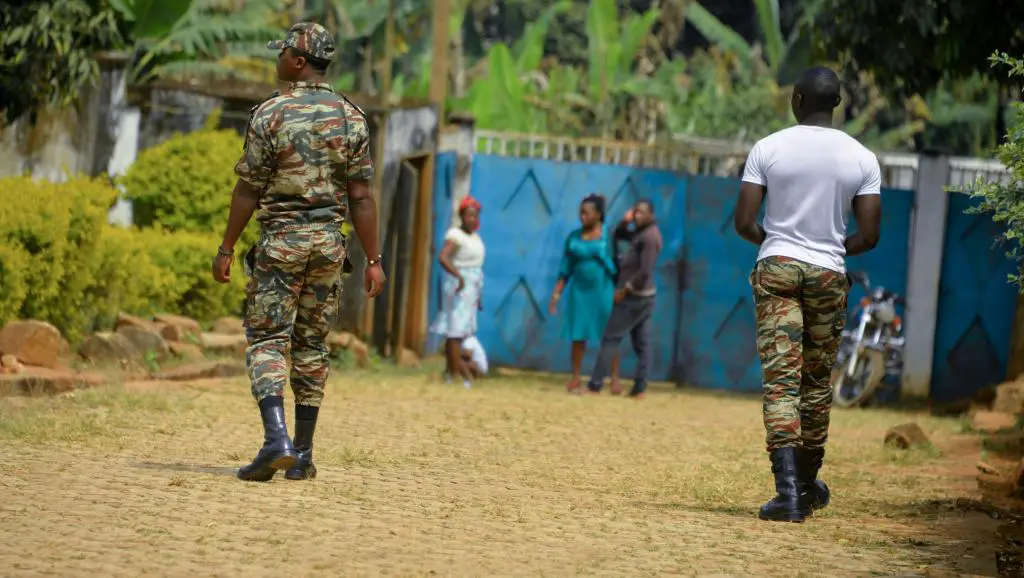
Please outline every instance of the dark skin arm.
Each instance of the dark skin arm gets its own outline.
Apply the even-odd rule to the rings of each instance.
[[[230,268],[233,261],[233,254],[235,245],[248,224],[258,206],[261,191],[246,181],[239,179],[233,191],[228,221],[220,248],[225,253],[231,253],[232,255],[219,254],[215,257],[213,267],[214,279],[220,283],[226,283],[230,281]]]
[[[854,197],[852,208],[858,227],[858,231],[844,240],[847,256],[854,256],[871,250],[878,244],[880,237],[881,211],[881,196],[876,194],[862,195]]]
[[[738,200],[734,215],[734,226],[737,233],[744,239],[759,246],[765,241],[765,233],[763,228],[757,221],[757,214],[766,193],[766,187],[742,181]]]
[[[439,256],[439,262],[444,270],[452,276],[457,278],[459,282],[457,292],[461,292],[465,286],[465,281],[459,272],[451,262],[451,258],[458,247],[452,240],[447,240],[443,246]]]
[[[377,259],[380,254],[378,234],[378,221],[375,201],[369,181],[363,180],[349,180],[347,195],[353,226],[368,259]],[[367,267],[365,274],[365,287],[368,297],[373,298],[381,293],[387,278],[379,262],[374,265]]]

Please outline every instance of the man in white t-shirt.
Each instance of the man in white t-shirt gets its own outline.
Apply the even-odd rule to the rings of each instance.
[[[828,486],[817,479],[827,440],[832,392],[829,381],[846,316],[849,280],[846,274],[845,257],[867,252],[878,244],[881,215],[880,168],[876,156],[850,136],[832,127],[832,113],[840,101],[840,80],[833,70],[819,67],[806,70],[794,87],[791,105],[799,124],[775,133],[757,142],[748,155],[735,214],[735,228],[741,237],[761,247],[750,279],[756,306],[758,348],[763,370],[764,405],[763,414],[777,495],[760,509],[761,519],[799,522],[829,502]],[[847,237],[847,219],[852,208],[859,231]],[[763,200],[767,201],[763,225],[757,223],[757,213]]]

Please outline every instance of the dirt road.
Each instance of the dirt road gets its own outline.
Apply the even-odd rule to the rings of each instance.
[[[497,380],[470,391],[443,385],[423,375],[371,372],[333,379],[316,441],[318,480],[245,485],[234,478],[232,470],[252,457],[261,438],[257,413],[243,380],[215,381],[163,389],[109,388],[78,392],[68,399],[0,399],[0,543],[0,576],[355,576],[378,575],[522,576],[786,575],[819,576],[968,573],[994,576],[991,532],[997,522],[953,506],[956,499],[974,497],[972,442],[959,435],[959,422],[885,412],[845,411],[834,414],[832,440],[823,476],[834,488],[833,505],[801,526],[757,521],[756,510],[772,490],[757,399],[706,394],[655,392],[646,400],[567,397],[558,384],[522,378]],[[901,453],[881,447],[886,427],[915,418],[944,451]]]

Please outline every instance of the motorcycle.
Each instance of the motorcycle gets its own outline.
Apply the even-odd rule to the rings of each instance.
[[[850,407],[864,405],[870,401],[885,377],[902,375],[904,338],[902,330],[902,321],[896,310],[897,305],[906,307],[906,299],[880,286],[871,287],[868,275],[862,272],[850,272],[850,281],[864,287],[867,293],[852,316],[857,321],[842,332],[842,339],[831,377],[835,406]]]

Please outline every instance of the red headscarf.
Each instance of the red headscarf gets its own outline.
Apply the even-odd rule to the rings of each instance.
[[[465,210],[471,208],[475,209],[478,213],[477,226],[470,232],[475,232],[475,230],[479,228],[479,214],[482,209],[481,203],[471,196],[467,196],[459,203],[458,211],[460,218]]]

